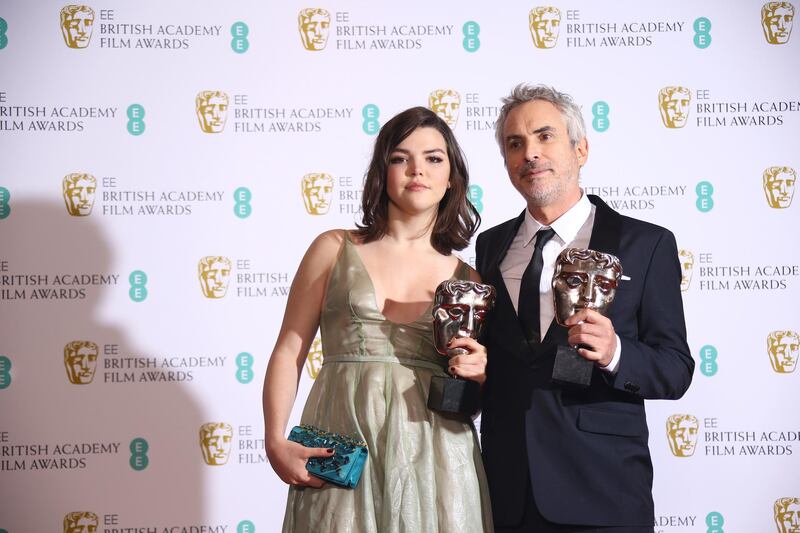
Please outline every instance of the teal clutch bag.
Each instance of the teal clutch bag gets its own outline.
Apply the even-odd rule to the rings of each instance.
[[[327,457],[315,457],[309,458],[306,467],[310,474],[336,485],[347,488],[355,488],[361,476],[368,454],[367,446],[365,442],[346,436],[328,432],[309,425],[302,425],[293,427],[287,439],[298,443],[306,447],[334,449],[334,455]]]

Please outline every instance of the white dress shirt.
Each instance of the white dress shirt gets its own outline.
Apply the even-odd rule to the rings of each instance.
[[[544,337],[555,315],[553,293],[551,284],[556,260],[560,252],[568,247],[588,248],[595,217],[595,208],[583,192],[579,201],[549,226],[556,233],[543,247],[543,267],[539,285],[540,315],[540,335]],[[500,271],[513,304],[517,311],[522,277],[533,255],[535,234],[541,229],[549,227],[537,221],[526,208],[524,220],[500,265]],[[621,344],[617,336],[617,347],[612,360],[607,367],[598,366],[601,370],[612,372],[617,368],[621,352]]]

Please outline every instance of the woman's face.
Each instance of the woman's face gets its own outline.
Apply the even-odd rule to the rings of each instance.
[[[410,215],[436,211],[440,202],[449,186],[450,166],[445,139],[437,129],[430,127],[421,127],[416,129],[397,146],[389,155],[387,175],[387,192],[390,202],[390,206]]]

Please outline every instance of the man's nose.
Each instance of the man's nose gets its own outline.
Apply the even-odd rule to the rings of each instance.
[[[540,158],[541,154],[541,150],[537,143],[527,143],[525,147],[525,157],[526,161],[531,162]]]

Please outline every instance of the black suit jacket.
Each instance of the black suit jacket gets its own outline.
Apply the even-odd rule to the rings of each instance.
[[[594,369],[590,388],[581,391],[563,388],[550,383],[556,346],[567,344],[567,329],[552,322],[540,346],[529,347],[498,267],[524,218],[524,214],[484,232],[477,238],[477,269],[484,281],[497,287],[497,304],[486,326],[484,342],[488,350],[487,380],[484,389],[481,429],[483,457],[487,473],[495,523],[498,527],[518,524],[522,517],[528,477],[539,512],[548,520],[559,523],[605,526],[652,526],[655,520],[652,493],[652,465],[648,448],[648,432],[643,399],[675,399],[681,397],[690,384],[694,365],[687,343],[680,286],[681,274],[674,235],[664,228],[618,214],[596,196],[588,196],[596,209],[589,248],[619,256],[626,277],[620,284],[608,314],[621,341],[621,360],[614,375]]]

